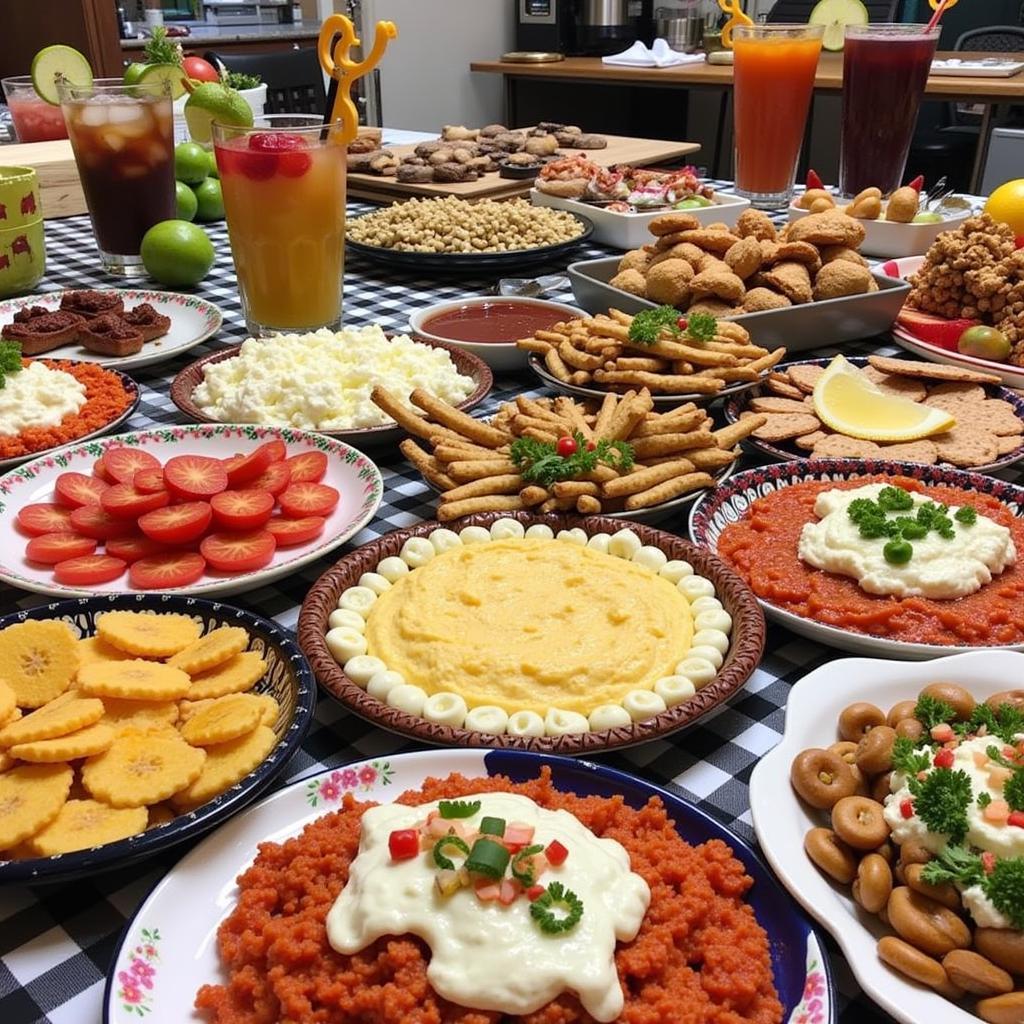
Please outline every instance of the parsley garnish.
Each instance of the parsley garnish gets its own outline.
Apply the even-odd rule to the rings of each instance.
[[[992,797],[988,792],[982,791],[978,795],[976,803],[980,810],[984,810],[992,801]]]
[[[1015,744],[1017,735],[1024,733],[1024,713],[1010,703],[1003,703],[995,712],[986,704],[978,704],[971,716],[966,722],[954,724],[953,728],[961,736],[977,734],[983,726],[989,736],[997,737],[1007,744]]]
[[[915,777],[919,772],[928,770],[931,766],[931,755],[926,751],[918,753],[915,749],[915,743],[907,737],[900,736],[895,739],[892,751],[892,762],[894,771],[899,772],[909,777]]]
[[[183,62],[183,53],[181,44],[177,42],[171,42],[167,35],[167,29],[161,25],[152,29],[151,36],[144,48],[145,64],[170,64],[181,66]]]
[[[703,343],[713,339],[717,331],[717,322],[714,316],[704,313],[696,313],[690,316],[681,316],[679,310],[672,306],[663,305],[653,309],[643,310],[635,315],[630,325],[628,335],[630,340],[647,345],[655,344],[664,331],[673,337],[684,336],[695,341]]]
[[[695,313],[686,317],[686,336],[701,342],[711,341],[715,336],[717,331],[717,321],[713,315],[705,313]]]
[[[916,703],[913,717],[920,721],[925,729],[929,731],[937,725],[952,721],[956,715],[954,708],[946,702],[933,697],[927,694],[922,694]]]
[[[965,771],[945,768],[934,768],[923,781],[913,777],[908,779],[908,787],[914,798],[914,809],[930,831],[948,835],[951,843],[960,843],[968,830],[967,809],[973,796],[970,778]]]
[[[510,456],[525,481],[548,487],[557,481],[571,479],[592,471],[601,463],[621,471],[627,471],[632,467],[634,460],[632,446],[623,441],[599,440],[591,450],[582,434],[578,432],[574,436],[577,446],[577,451],[567,457],[559,455],[555,444],[525,437],[518,438],[511,446]]]
[[[237,90],[242,90],[255,88],[262,84],[261,76],[257,74],[251,74],[228,70],[226,75],[222,75],[222,83],[228,87]]]
[[[977,520],[977,514],[976,509],[970,506],[964,506],[959,508],[954,514],[954,518],[959,522],[965,525],[974,525]]]
[[[967,886],[978,883],[985,877],[980,857],[961,846],[948,845],[923,867],[922,880],[929,884],[937,885],[952,882]]]
[[[545,892],[530,904],[530,914],[542,931],[548,934],[555,934],[569,931],[576,926],[583,914],[583,903],[574,892],[563,887],[561,883],[553,881],[548,886]],[[552,911],[553,907],[565,912],[562,916],[556,916]]]
[[[0,389],[4,388],[6,381],[6,376],[21,371],[22,367],[21,345],[17,342],[7,341],[0,341]]]
[[[979,885],[992,904],[1018,929],[1024,928],[1024,857],[997,859],[990,873],[985,872],[981,857],[960,846],[950,844],[922,869],[922,880],[929,884],[942,884],[950,881],[964,888]]]

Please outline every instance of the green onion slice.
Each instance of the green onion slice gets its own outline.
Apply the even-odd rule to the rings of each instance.
[[[506,819],[486,816],[482,818],[479,828],[480,833],[486,835],[492,835],[500,837],[504,836],[506,829]]]
[[[532,860],[533,855],[544,851],[544,845],[530,845],[519,852],[511,859],[511,876],[528,888],[535,883],[535,867]]]
[[[575,893],[565,888],[558,882],[552,882],[547,888],[545,892],[530,904],[530,914],[544,933],[553,934],[568,932],[576,926],[582,917],[583,911],[583,903]],[[556,908],[565,913],[557,915],[552,912]]]
[[[479,811],[481,806],[481,801],[441,800],[438,806],[440,817],[444,819],[461,819],[470,817]]]
[[[470,849],[467,843],[461,838],[455,835],[447,835],[437,840],[432,849],[433,860],[437,867],[443,870],[455,870],[455,866],[451,859],[446,856],[443,851],[446,846],[452,846],[468,858]]]
[[[503,876],[510,860],[510,853],[506,847],[492,839],[482,837],[477,839],[464,865],[468,871],[496,880]]]

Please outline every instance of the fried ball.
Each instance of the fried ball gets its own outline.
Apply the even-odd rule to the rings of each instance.
[[[651,260],[651,254],[643,249],[638,249],[627,252],[620,260],[617,269],[618,273],[631,269],[642,271],[646,269]]]
[[[895,190],[890,197],[887,204],[885,217],[888,221],[902,223],[910,223],[918,212],[920,197],[916,190],[908,186],[904,186]]]
[[[695,296],[701,297],[714,296],[734,304],[742,302],[745,294],[745,287],[741,278],[731,271],[703,270],[690,280],[690,289]]]
[[[719,299],[709,297],[693,302],[686,311],[691,314],[702,313],[707,314],[719,319],[740,314],[744,312],[743,308]]]
[[[689,243],[679,243],[663,251],[656,250],[648,265],[648,269],[668,259],[685,259],[695,271],[699,270],[702,262],[706,255],[703,251]]]
[[[777,264],[769,271],[763,274],[765,282],[772,288],[782,293],[794,304],[802,304],[812,300],[812,291],[810,274],[806,265],[793,261],[784,261]]]
[[[862,266],[868,266],[867,260],[857,251],[848,247],[840,245],[822,247],[819,251],[822,264],[824,265],[837,260],[852,262]]]
[[[646,278],[646,296],[654,302],[675,306],[684,301],[689,292],[689,284],[694,275],[693,269],[687,261],[680,259],[668,259],[650,268]]]
[[[742,279],[746,279],[760,268],[762,261],[761,247],[759,241],[752,237],[746,237],[735,243],[724,255],[724,261],[734,273]]]
[[[842,245],[857,249],[864,239],[864,227],[859,221],[836,210],[831,210],[821,213],[808,215],[790,224],[786,232],[786,240],[791,241],[803,241],[815,245]]]
[[[756,312],[787,307],[792,304],[786,296],[765,287],[756,287],[747,291],[744,300],[743,307],[746,312]]]
[[[659,215],[653,218],[649,225],[650,232],[659,237],[685,231],[694,230],[700,228],[700,222],[693,216],[684,212],[673,212]]]
[[[836,260],[822,267],[815,280],[812,298],[819,300],[866,293],[869,289],[873,279],[870,272],[867,268],[845,260]]]
[[[641,298],[646,296],[647,283],[643,273],[631,267],[615,275],[609,282],[611,286]]]
[[[752,237],[759,240],[774,241],[778,235],[776,229],[770,218],[763,211],[752,209],[746,209],[738,218],[734,231],[741,237]]]

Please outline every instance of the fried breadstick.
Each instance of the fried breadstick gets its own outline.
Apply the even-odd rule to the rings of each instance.
[[[376,385],[371,391],[371,400],[409,433],[429,441],[435,436],[440,436],[448,440],[461,440],[461,436],[455,432],[431,423],[427,419],[403,405],[386,389]]]
[[[639,371],[611,371],[597,370],[593,377],[600,384],[622,384],[643,386],[652,391],[681,394],[689,393],[714,394],[722,389],[724,382],[713,377],[658,374]]]
[[[533,427],[527,427],[521,432],[521,436],[531,438],[546,443],[552,444],[556,443],[558,439],[558,435],[551,431],[543,431]]]
[[[569,336],[569,328],[565,331],[545,330],[539,330],[534,333],[534,338],[549,342],[556,347]]]
[[[747,437],[767,422],[768,417],[762,414],[748,416],[736,422],[732,423],[713,432],[714,442],[720,449],[730,449],[741,440]]]
[[[587,353],[576,348],[569,340],[565,340],[558,347],[558,353],[565,364],[581,370],[588,371],[595,369],[602,365],[602,356]]]
[[[563,361],[554,348],[550,348],[544,355],[544,363],[549,372],[559,380],[565,382],[569,382],[571,378],[571,374]]]
[[[687,451],[686,456],[693,464],[696,469],[705,470],[715,470],[730,464],[739,457],[739,452],[715,447]]]
[[[685,433],[673,433],[640,438],[631,442],[636,458],[641,459],[669,454],[673,452],[711,447],[715,442],[714,436],[710,431],[698,430]]]
[[[644,357],[620,357],[616,360],[604,363],[605,369],[633,370],[653,372],[663,372],[669,365],[664,359]]]
[[[434,447],[434,455],[442,462],[448,462],[486,459],[490,460],[500,457],[499,453],[508,449],[504,448],[495,450],[471,444],[460,439],[458,442],[448,441],[437,436],[433,436],[429,439]]]
[[[649,489],[629,496],[625,501],[625,510],[634,510],[657,505],[689,492],[714,485],[714,478],[703,472],[695,472],[672,478]]]
[[[645,389],[639,393],[627,392],[617,406],[601,436],[610,440],[619,440],[630,436],[638,423],[649,413],[653,405],[649,390]]]
[[[522,434],[528,427],[556,437],[571,434],[571,424],[561,419],[555,420],[541,419],[517,413],[512,422],[513,433]]]
[[[675,459],[634,471],[625,476],[619,477],[604,484],[601,493],[603,497],[610,498],[621,497],[641,492],[670,479],[693,472],[694,466],[690,460],[683,458]]]
[[[768,350],[754,345],[746,345],[735,342],[715,340],[707,343],[707,348],[713,351],[724,352],[734,355],[741,359],[746,358],[754,359],[768,354]]]
[[[455,461],[447,464],[446,471],[451,480],[457,483],[463,483],[487,477],[502,476],[517,472],[517,467],[511,460],[500,459],[498,460],[479,460]]]
[[[606,394],[603,400],[593,427],[594,434],[596,438],[607,436],[606,431],[609,424],[613,416],[619,400],[614,394]]]
[[[637,438],[684,432],[698,428],[704,422],[704,414],[702,410],[695,410],[682,416],[672,417],[665,416],[657,418],[649,417],[638,425],[630,437],[631,442]]]
[[[515,343],[517,348],[522,350],[539,354],[544,354],[553,349],[552,345],[548,342],[536,339],[532,338],[518,339]]]
[[[537,485],[530,485],[519,491],[519,496],[525,506],[530,507],[535,506],[549,499],[551,496],[550,492],[546,489]]]
[[[588,495],[580,495],[577,500],[576,505],[576,511],[585,515],[591,515],[600,513],[602,508],[601,502],[595,497]]]
[[[582,495],[596,496],[601,492],[598,484],[590,482],[573,480],[557,481],[552,485],[552,491],[557,498],[577,498]]]
[[[508,474],[477,479],[447,490],[442,496],[442,502],[455,502],[470,498],[498,495],[517,494],[523,487],[524,483],[521,476],[517,473]]]
[[[608,312],[608,316],[618,324],[626,326],[627,328],[631,325],[633,318],[632,316],[620,310],[611,307]]]
[[[524,507],[521,498],[517,495],[491,495],[450,502],[442,502],[437,511],[437,521],[445,522],[482,512],[503,511],[521,511]]]
[[[410,401],[438,422],[463,436],[472,442],[487,448],[496,448],[508,442],[507,435],[460,411],[442,400],[420,388],[415,388],[410,395]]]
[[[455,482],[439,465],[436,459],[421,448],[411,438],[406,438],[400,443],[399,448],[402,453],[427,481],[445,492],[455,486]]]
[[[538,400],[519,395],[515,400],[516,406],[520,414],[536,419],[549,420],[559,424],[563,422],[562,418]]]
[[[725,368],[716,368],[707,371],[708,376],[726,382],[749,381],[757,380],[759,376],[759,372],[754,368],[752,363],[744,366]]]
[[[581,407],[570,398],[562,396],[555,400],[555,411],[562,415],[570,423],[570,433],[580,432],[587,441],[593,440],[594,436],[592,428],[586,421]]]

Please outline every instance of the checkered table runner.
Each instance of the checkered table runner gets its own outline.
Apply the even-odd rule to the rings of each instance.
[[[0,889],[0,1024],[100,1024],[103,983],[122,929],[151,888],[185,850],[180,847],[146,864],[66,885]],[[770,624],[764,660],[741,693],[689,731],[596,759],[676,791],[752,842],[747,783],[755,763],[780,740],[790,684],[837,654]],[[339,556],[386,533],[433,517],[433,497],[417,474],[396,452],[381,467],[385,496],[373,522],[340,551],[272,584],[229,599],[294,629],[301,601],[312,583]],[[492,288],[496,278],[434,277],[395,272],[350,255],[346,266],[344,312],[346,323],[378,322],[385,330],[404,331],[411,311],[436,301],[479,294]],[[168,395],[170,381],[185,364],[205,353],[244,340],[245,334],[225,226],[207,227],[219,255],[214,268],[196,292],[224,310],[224,326],[216,339],[174,360],[132,372],[143,392],[140,406],[124,431],[182,421]],[[276,785],[281,786],[328,767],[414,749],[418,746],[349,714],[327,696],[321,697],[310,733]],[[88,217],[47,221],[47,273],[42,289],[111,287],[112,281],[101,272]],[[891,1019],[859,993],[842,958],[834,952],[833,961],[844,997],[843,1024],[866,1024]],[[484,412],[536,385],[535,377],[501,377],[482,408]],[[0,593],[0,615],[41,603],[39,597],[4,587]],[[888,338],[875,338],[845,348],[846,353],[895,352]],[[612,250],[588,244],[572,253],[573,260],[613,255]],[[508,276],[535,276],[564,270],[564,264],[551,264]],[[686,536],[685,514],[659,527]],[[349,204],[349,217],[371,210],[367,204]],[[550,297],[572,303],[570,290]],[[824,348],[808,355],[832,355],[837,350]]]

